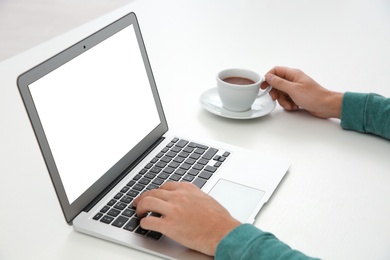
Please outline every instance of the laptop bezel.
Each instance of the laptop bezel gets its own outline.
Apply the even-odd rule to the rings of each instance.
[[[156,85],[136,16],[133,12],[126,15],[80,41],[22,74],[17,78],[17,85],[43,157],[67,223],[71,224],[72,220],[95,199],[102,193],[106,192],[105,189],[123,175],[127,173],[134,163],[137,163],[138,158],[143,154],[161,138],[164,133],[168,131],[168,126]],[[52,154],[30,92],[29,85],[39,79],[95,46],[130,25],[133,25],[142,57],[154,98],[160,119],[160,124],[148,134],[110,169],[89,188],[72,203],[70,204],[68,199]]]

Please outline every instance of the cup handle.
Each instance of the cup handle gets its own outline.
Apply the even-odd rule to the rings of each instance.
[[[261,97],[267,94],[272,90],[272,86],[268,86],[265,90],[261,91],[257,96],[257,98]]]

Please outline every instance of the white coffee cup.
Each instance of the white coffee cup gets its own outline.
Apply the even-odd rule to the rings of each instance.
[[[249,110],[256,99],[265,95],[273,88],[269,85],[265,90],[261,90],[260,87],[261,84],[265,79],[257,73],[250,70],[234,68],[230,69],[223,70],[217,74],[217,87],[219,96],[225,109],[236,112],[241,112]]]

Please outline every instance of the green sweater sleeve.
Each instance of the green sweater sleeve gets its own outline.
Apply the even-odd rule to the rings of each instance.
[[[358,131],[358,132],[375,134],[390,140],[390,99],[373,93],[367,94],[346,92],[342,101],[341,122],[341,127],[345,129]]]
[[[233,230],[226,236],[221,241],[218,245],[216,250],[215,257],[216,260],[225,260],[232,259],[236,260],[255,259],[277,259],[281,260],[286,259],[290,260],[313,259],[298,251],[294,250],[279,240],[273,235],[270,233],[264,232],[250,224],[242,224]]]

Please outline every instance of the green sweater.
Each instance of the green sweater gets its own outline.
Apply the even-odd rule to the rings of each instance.
[[[345,129],[353,130],[364,133],[368,133],[380,136],[390,140],[390,99],[376,94],[367,94],[347,92],[344,95],[342,106],[341,123],[341,127]]]
[[[215,259],[239,259],[243,260],[250,259],[287,259],[291,260],[306,259],[313,259],[298,251],[292,249],[284,243],[279,240],[270,233],[264,232],[250,224],[242,224],[233,230],[226,236],[221,241],[217,247],[215,255]],[[341,118],[341,127],[345,129],[354,130],[360,132],[374,134],[385,138],[390,139],[390,99],[381,96],[376,94],[365,94],[346,92],[343,99]]]

